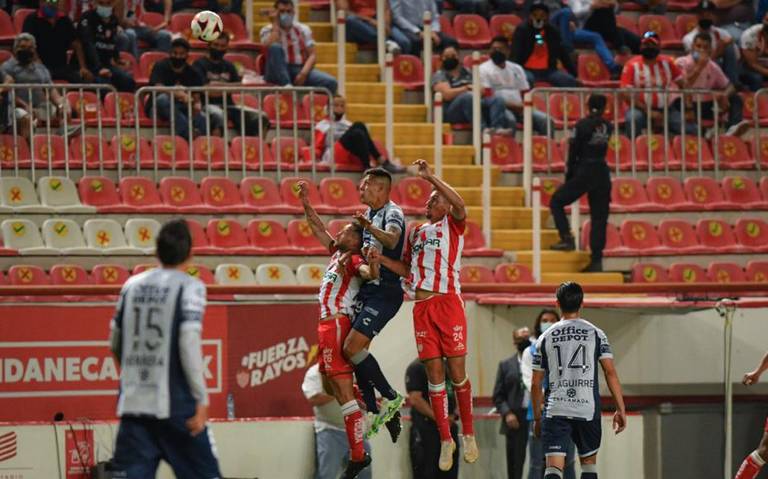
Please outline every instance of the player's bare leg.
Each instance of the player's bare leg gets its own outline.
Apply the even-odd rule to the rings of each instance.
[[[758,448],[745,458],[740,467],[734,479],[754,479],[768,460],[768,430],[763,435]]]
[[[442,358],[436,358],[425,360],[424,363],[427,373],[430,404],[435,418],[441,442],[441,451],[438,466],[440,470],[447,471],[451,469],[453,465],[453,456],[456,446],[452,438],[450,431],[450,425],[448,419],[448,401],[445,380],[445,367],[444,369]]]
[[[544,479],[562,479],[565,466],[565,461],[566,457],[565,453],[554,455],[550,454],[546,456],[546,467],[545,472]]]
[[[472,415],[473,417],[473,412],[471,384],[466,373],[465,360],[465,356],[450,357],[447,360],[448,371],[456,395],[462,426],[463,453],[465,462],[470,463],[476,462],[479,456],[479,452],[475,438]]]
[[[350,460],[343,476],[344,479],[354,479],[364,469],[370,465],[371,461],[371,457],[364,451],[363,435],[364,431],[363,416],[354,394],[353,383],[351,375],[335,375],[328,378],[334,395],[341,407],[342,413],[344,418],[345,428],[350,448]]]
[[[597,453],[587,457],[580,458],[581,468],[581,479],[598,479],[597,468],[596,464],[597,462]]]

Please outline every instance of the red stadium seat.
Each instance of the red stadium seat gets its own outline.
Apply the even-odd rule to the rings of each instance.
[[[260,250],[265,254],[276,255],[290,255],[301,254],[304,252],[291,245],[285,230],[281,224],[273,220],[255,219],[248,223],[247,231],[248,237],[252,245]]]
[[[740,137],[722,135],[719,137],[717,147],[719,154],[720,168],[725,169],[751,169],[755,167],[755,161],[752,155],[752,151]]]
[[[131,271],[131,275],[137,275],[149,270],[153,269],[159,266],[155,263],[145,263],[143,264],[139,264],[134,266]]]
[[[647,222],[635,220],[626,220],[621,223],[620,231],[623,245],[630,250],[634,251],[639,255],[666,253],[668,250],[661,245],[658,234],[654,226]]]
[[[694,10],[702,3],[697,0],[668,0],[667,6],[669,10],[686,11],[690,11]]]
[[[301,151],[308,146],[303,138],[282,137],[280,138],[273,138],[271,145],[272,152],[272,156],[276,161],[279,159],[282,167],[291,167],[297,163],[301,164],[303,163],[307,166],[311,166],[308,159],[303,158]]]
[[[625,135],[612,135],[608,143],[608,148],[606,156],[606,160],[611,170],[615,170],[616,164],[618,160],[620,170],[625,171],[631,170],[631,163],[632,159],[631,150],[631,141]],[[643,167],[647,168],[647,162],[636,161],[635,166],[636,170],[642,169]]]
[[[746,120],[753,121],[755,113],[757,113],[757,119],[760,126],[764,126],[768,125],[768,98],[764,95],[759,95],[758,98],[757,109],[755,103],[755,94],[751,93],[742,93],[743,101],[743,116]]]
[[[589,53],[579,55],[578,60],[577,68],[579,80],[586,86],[593,87],[614,87],[618,86],[619,82],[611,79],[611,73],[605,65],[596,54]]]
[[[121,63],[120,68],[128,73],[133,77],[137,76],[139,72],[138,63],[138,58],[136,58],[130,53],[123,51],[119,52],[119,57],[118,61]]]
[[[223,249],[225,254],[258,254],[258,249],[251,246],[245,231],[241,224],[234,220],[230,219],[218,218],[220,219],[212,219],[207,223],[206,232],[211,246],[217,247]]]
[[[30,8],[18,8],[14,10],[13,21],[13,26],[17,34],[23,32],[23,25],[25,20],[27,16],[31,14],[36,14],[37,10]]]
[[[135,210],[140,212],[151,213],[169,213],[176,212],[177,208],[163,204],[161,197],[155,183],[151,180],[145,177],[123,177],[120,181],[120,192],[123,204],[129,206]]]
[[[130,274],[124,266],[116,264],[100,264],[93,267],[91,274],[92,281],[98,285],[122,285],[129,278]]]
[[[112,157],[117,165],[121,161],[124,168],[135,168],[136,164],[137,155],[139,155],[142,168],[154,168],[152,147],[146,138],[140,137],[138,144],[135,135],[130,133],[126,134],[122,133],[120,139],[115,136],[113,136],[110,142],[110,146]],[[165,168],[170,167],[170,163],[158,161],[158,168]]]
[[[683,183],[687,198],[691,202],[701,209],[706,210],[740,209],[738,205],[725,200],[720,186],[714,179],[707,177],[687,177]]]
[[[675,136],[673,140],[673,147],[675,154],[679,158],[685,158],[686,164],[686,168],[693,170],[699,168],[699,151],[701,148],[701,165],[702,169],[711,170],[714,166],[714,162],[711,150],[708,142],[703,137],[700,144],[696,136],[688,135],[685,139],[685,147],[683,145],[681,136]]]
[[[491,135],[491,158],[492,164],[501,167],[502,171],[507,172],[518,172],[522,171],[523,162],[522,161],[522,152],[520,144],[514,138],[507,135]]]
[[[678,38],[682,39],[684,36],[697,27],[698,23],[698,16],[694,14],[678,14],[675,20],[675,27],[676,33]]]
[[[540,191],[541,204],[543,207],[547,207],[550,205],[551,197],[556,191],[563,183],[562,179],[558,178],[541,178],[541,193]]]
[[[43,269],[38,266],[28,265],[14,265],[9,268],[8,273],[8,279],[10,284],[14,286],[37,286],[50,285],[51,283],[49,276]]]
[[[78,189],[81,202],[86,205],[97,207],[99,213],[121,213],[134,212],[135,208],[123,204],[118,194],[117,189],[113,181],[109,178],[101,176],[84,176],[78,182]]]
[[[225,156],[224,152],[228,147],[223,138],[216,136],[200,136],[193,140],[192,146],[193,152],[193,159],[195,168],[207,168],[209,164],[218,166],[223,168]],[[185,161],[181,161],[176,165],[180,168],[189,168],[189,163],[188,159]]]
[[[186,221],[190,231],[192,239],[192,249],[194,254],[205,255],[222,255],[227,254],[225,249],[218,247],[211,246],[203,226],[196,220],[190,219],[186,219]]]
[[[698,283],[709,282],[709,278],[706,272],[702,267],[695,264],[677,263],[673,263],[669,269],[669,278],[672,282],[687,283]]]
[[[228,178],[224,177],[206,177],[201,180],[200,189],[204,203],[215,208],[220,212],[237,213],[254,213],[259,212],[257,208],[247,204],[243,203],[237,184]]]
[[[655,176],[648,179],[646,189],[650,202],[660,208],[673,211],[678,211],[695,210],[697,206],[686,200],[684,193],[679,180],[671,177]]]
[[[631,283],[646,283],[650,284],[655,283],[662,283],[669,282],[668,274],[666,269],[658,264],[650,263],[639,263],[633,265],[631,272]]]
[[[746,277],[748,281],[754,282],[758,282],[763,283],[768,282],[768,261],[762,261],[752,260],[747,263],[746,268]]]
[[[661,221],[658,227],[658,235],[663,246],[668,247],[671,253],[688,254],[693,254],[706,253],[706,248],[700,247],[696,232],[691,224],[682,220],[668,219]]]
[[[493,271],[486,266],[480,265],[462,265],[460,272],[460,282],[463,284],[494,283],[495,283],[495,279]]]
[[[242,105],[254,109],[260,109],[260,104],[259,97],[252,94],[246,94],[232,93],[232,100],[230,104],[240,106],[242,98]]]
[[[168,176],[161,179],[160,186],[160,193],[165,204],[178,208],[180,212],[195,213],[215,213],[217,209],[210,206],[204,205],[196,184],[188,178]]]
[[[171,32],[179,34],[189,41],[190,44],[193,49],[202,49],[206,47],[206,43],[201,40],[194,39],[191,30],[191,23],[195,14],[188,12],[175,12],[172,17],[169,29]]]
[[[141,126],[151,126],[151,120],[145,116],[143,105],[139,103],[137,112],[134,94],[129,92],[108,92],[104,99],[104,113],[106,122],[115,122],[117,115],[117,105],[119,101],[120,115],[122,120],[121,125],[131,127],[135,125],[135,121],[139,121]]]
[[[245,136],[247,137],[236,137],[232,139],[230,151],[231,152],[230,161],[230,168],[241,168],[243,158],[245,158],[246,168],[250,170],[259,170],[260,160],[263,158],[264,168],[274,169],[275,165],[270,146],[258,137]]]
[[[759,183],[759,187],[762,197],[765,201],[768,201],[768,176],[765,176],[761,178]]]
[[[289,177],[283,179],[280,183],[280,192],[283,202],[291,206],[303,209],[299,196],[298,181],[305,181],[308,185],[308,197],[310,202],[319,214],[336,214],[335,209],[323,204],[322,199],[315,184],[312,180],[305,178]]]
[[[395,188],[399,190],[400,196],[400,206],[406,214],[417,215],[423,215],[428,200],[432,192],[432,186],[424,179],[416,177],[405,178],[396,184]]]
[[[518,25],[523,22],[519,16],[512,14],[496,14],[491,17],[489,26],[492,37],[503,36],[511,40]]]
[[[243,178],[240,185],[240,193],[244,203],[253,207],[260,213],[283,214],[301,214],[303,210],[300,206],[291,206],[284,203],[281,197],[277,186],[272,179],[264,177],[252,177]]]
[[[35,159],[35,165],[41,167],[47,166],[50,161],[54,167],[63,167],[65,164],[65,150],[63,137],[56,135],[52,135],[48,136],[43,134],[35,134],[32,140],[32,154]],[[72,168],[79,168],[83,164],[74,161],[70,157],[69,166]],[[25,165],[29,165],[28,161]]]
[[[153,157],[156,153],[159,164],[170,167],[174,165],[178,167],[185,164],[188,169],[189,165],[189,146],[186,140],[176,135],[158,135],[153,138],[151,150]]]
[[[630,212],[637,211],[647,211],[655,209],[653,205],[649,202],[645,189],[640,181],[634,178],[621,177],[613,179],[611,194],[611,209],[615,209],[618,211],[626,211]]]
[[[315,124],[329,117],[328,116],[328,96],[320,94],[305,94],[302,99],[302,108],[304,112],[303,114],[305,118],[314,119]]]
[[[416,90],[424,87],[424,67],[420,59],[414,55],[401,54],[394,57],[393,70],[393,74],[394,82],[401,85],[408,90]]]
[[[140,18],[141,22],[146,24],[148,26],[152,27],[156,27],[164,22],[164,18],[162,13],[142,11]]]
[[[578,95],[574,94],[569,94],[555,93],[550,96],[549,111],[549,117],[554,123],[556,128],[563,128],[566,123],[570,129],[573,127],[578,119],[586,115],[586,111],[581,106]],[[540,111],[547,111],[545,109]]]
[[[81,165],[84,161],[89,168],[99,168],[100,164],[107,168],[115,168],[117,164],[112,154],[112,150],[107,142],[105,138],[95,135],[81,135],[71,138],[69,146],[70,159],[75,165]]]
[[[353,214],[359,211],[365,211],[366,207],[360,203],[359,194],[357,185],[347,178],[339,177],[328,177],[321,180],[319,187],[319,191],[324,204],[337,209],[340,214]]]
[[[227,53],[224,58],[226,60],[234,64],[236,68],[242,77],[244,70],[248,70],[253,72],[257,71],[253,57],[249,54],[243,53]]]
[[[638,27],[637,21],[635,17],[631,17],[627,15],[616,15],[616,22],[618,27],[621,27],[626,29],[638,36],[642,33]]]
[[[669,169],[679,169],[680,163],[676,157],[673,149],[665,144],[663,135],[639,135],[636,140],[636,160],[638,165],[642,160],[642,167],[638,166],[638,169],[644,169],[648,167],[649,153],[650,151],[650,160],[654,170],[664,170],[666,163]]]
[[[713,262],[708,265],[707,272],[708,277],[711,282],[720,283],[745,282],[747,281],[744,270],[740,266],[733,263],[723,262]]]
[[[768,223],[762,219],[752,218],[740,218],[734,226],[734,231],[739,244],[747,249],[751,252],[758,253],[768,253]]]
[[[739,206],[743,209],[749,210],[760,209],[764,209],[768,206],[768,202],[763,201],[759,191],[753,180],[747,177],[739,176],[727,176],[722,180],[721,185],[725,200]]]
[[[106,116],[99,99],[96,93],[91,91],[71,91],[66,94],[66,99],[71,109],[72,117],[70,121],[74,124],[79,123],[80,119],[85,119],[87,125],[96,125],[99,114],[103,121]]]
[[[564,172],[565,166],[560,148],[556,141],[543,136],[533,136],[532,143],[532,160],[534,172]]]
[[[0,51],[0,64],[1,64],[10,59],[14,57],[11,51],[4,49]]]
[[[28,165],[30,162],[30,151],[28,143],[23,137],[19,136],[14,137],[9,134],[0,135],[0,161],[3,168],[13,168],[16,160],[18,160],[19,164],[24,164]]]
[[[11,43],[16,36],[16,32],[14,26],[13,21],[9,14],[4,10],[0,10],[0,43]]]
[[[716,219],[702,219],[697,222],[696,229],[700,242],[704,246],[711,252],[716,254],[729,253],[738,253],[746,251],[746,248],[737,244],[731,225],[724,221]]]
[[[294,98],[293,94],[284,93],[279,96],[279,103],[277,94],[269,94],[264,97],[262,109],[269,119],[272,125],[276,125],[279,119],[281,128],[291,128],[296,124],[301,128],[305,128],[309,126],[308,119],[304,110],[298,102],[298,98]]]
[[[82,266],[73,264],[63,265],[56,264],[50,270],[50,277],[52,285],[89,285],[93,283],[89,274]]]
[[[494,270],[494,275],[496,283],[535,283],[530,268],[526,265],[518,263],[503,263],[496,266]]]
[[[230,32],[230,48],[235,49],[240,49],[255,50],[259,48],[258,44],[250,40],[249,36],[242,18],[236,13],[220,13],[224,31]]]
[[[486,19],[479,15],[473,14],[459,14],[454,17],[453,24],[457,40],[461,48],[487,48],[491,42],[491,33],[488,25]]]
[[[652,31],[657,33],[661,42],[661,47],[676,49],[682,48],[682,42],[669,18],[663,15],[658,15],[644,14],[639,17],[638,22],[639,29],[643,32]]]
[[[464,256],[495,257],[501,257],[503,254],[503,250],[494,248],[488,248],[481,229],[477,224],[469,220],[466,220],[466,229],[464,233]]]
[[[151,75],[152,69],[155,63],[169,57],[168,53],[156,51],[149,51],[142,54],[139,60],[139,74],[135,80],[139,85],[147,84]],[[146,101],[151,101],[151,94]]]
[[[456,35],[453,26],[451,22],[451,17],[446,14],[441,14],[439,19],[439,23],[441,28],[441,30],[444,34],[453,38],[456,38]]]
[[[623,246],[621,236],[616,226],[608,222],[606,229],[606,242],[604,250],[604,254],[607,256],[621,256],[633,253]],[[581,230],[581,245],[584,250],[589,250],[590,248],[591,221],[588,220],[583,223]]]
[[[626,112],[630,108],[625,102],[620,100],[619,98],[612,94],[605,94],[607,99],[606,108],[603,116],[607,121],[619,123],[617,125],[624,125]],[[584,98],[586,103],[589,97]]]

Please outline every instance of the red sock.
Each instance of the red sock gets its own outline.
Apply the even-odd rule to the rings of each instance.
[[[444,381],[443,383],[436,385],[429,383],[429,396],[430,402],[438,429],[441,441],[447,441],[452,440],[448,418],[448,401]]]
[[[471,386],[468,376],[467,376],[464,381],[458,384],[454,384],[454,390],[459,409],[460,417],[462,425],[462,435],[473,435],[474,433],[472,414],[473,408]]]
[[[344,404],[341,408],[344,419],[346,432],[350,448],[350,457],[352,461],[359,462],[363,460],[365,452],[363,442],[363,432],[364,426],[363,415],[359,408],[357,401],[353,400]]]
[[[744,460],[735,477],[735,479],[753,479],[757,476],[765,462],[756,451],[747,456]]]

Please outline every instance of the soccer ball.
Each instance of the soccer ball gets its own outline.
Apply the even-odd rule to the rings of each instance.
[[[213,11],[204,10],[195,15],[191,22],[191,31],[192,35],[195,39],[199,39],[206,42],[211,42],[217,39],[223,31],[223,25],[221,17]]]

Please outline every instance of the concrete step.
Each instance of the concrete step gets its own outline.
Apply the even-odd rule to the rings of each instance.
[[[546,273],[542,272],[542,283],[547,284],[560,284],[566,281],[575,281],[581,284],[623,284],[623,275],[620,273],[612,273],[608,272],[598,273]]]
[[[499,206],[491,206],[491,224],[493,229],[532,229],[532,212],[531,208],[521,207]],[[483,223],[483,208],[480,206],[471,206],[467,208],[469,217],[482,227]],[[541,220],[543,224],[549,216],[549,211],[541,211]]]
[[[353,103],[347,105],[347,110],[348,116],[351,121],[361,121],[367,124],[381,121],[385,116],[385,106],[380,104]],[[426,107],[423,105],[397,104],[394,107],[394,117],[396,122],[418,123],[424,121],[426,116]]]
[[[492,232],[492,247],[515,251],[532,249],[532,230],[528,229],[494,229]],[[541,235],[542,239],[542,248],[546,249],[552,244],[556,243],[559,239],[558,232],[554,230],[543,230]]]
[[[316,45],[317,59],[317,63],[337,63],[337,46],[336,42],[317,42]],[[346,43],[346,62],[350,64],[354,63],[357,53],[357,45],[353,43]]]
[[[513,207],[522,207],[524,202],[524,191],[522,187],[502,187],[496,186],[491,188],[491,195],[492,205],[503,205]],[[468,206],[481,206],[482,202],[482,187],[462,187],[456,189]]]
[[[434,124],[426,123],[409,123],[399,122],[394,124],[394,141],[395,145],[425,145],[432,144],[434,140]],[[385,123],[368,123],[369,131],[373,137],[383,142],[385,138]],[[444,133],[448,133],[450,129],[449,125],[445,125]]]
[[[346,82],[379,82],[379,70],[378,65],[372,64],[347,64],[346,69]],[[336,62],[325,64],[316,64],[315,68],[337,77],[338,70]]]
[[[482,177],[482,172],[478,167],[445,165],[443,169],[443,179],[454,187],[462,187],[475,186],[481,183]],[[495,168],[492,172],[492,184],[496,184],[500,181],[501,171]]]
[[[395,146],[395,156],[400,158],[403,164],[409,165],[418,159],[423,159],[432,165],[434,162],[434,145],[432,143],[423,145],[403,145]],[[466,145],[443,145],[442,149],[443,165],[474,165],[474,150],[472,146]]]
[[[348,103],[365,104],[379,104],[383,105],[385,102],[385,84],[374,82],[357,82],[347,81],[345,95]],[[404,90],[401,86],[393,85],[393,100],[395,104],[400,104]],[[383,117],[380,119],[383,121]]]
[[[311,28],[313,36],[316,42],[334,42],[332,25],[330,23],[320,22],[302,22]],[[257,17],[254,22],[254,32],[258,38],[259,33],[263,27],[270,23],[263,17]],[[308,12],[300,17],[303,18],[308,18]],[[256,11],[257,15],[258,11]]]
[[[549,272],[562,272],[564,273],[577,272],[584,268],[590,261],[590,257],[589,253],[584,251],[566,252],[553,251],[546,249],[541,251],[542,263],[542,271]],[[532,267],[533,251],[516,251],[516,262]],[[555,243],[557,240],[557,236],[555,231]]]

